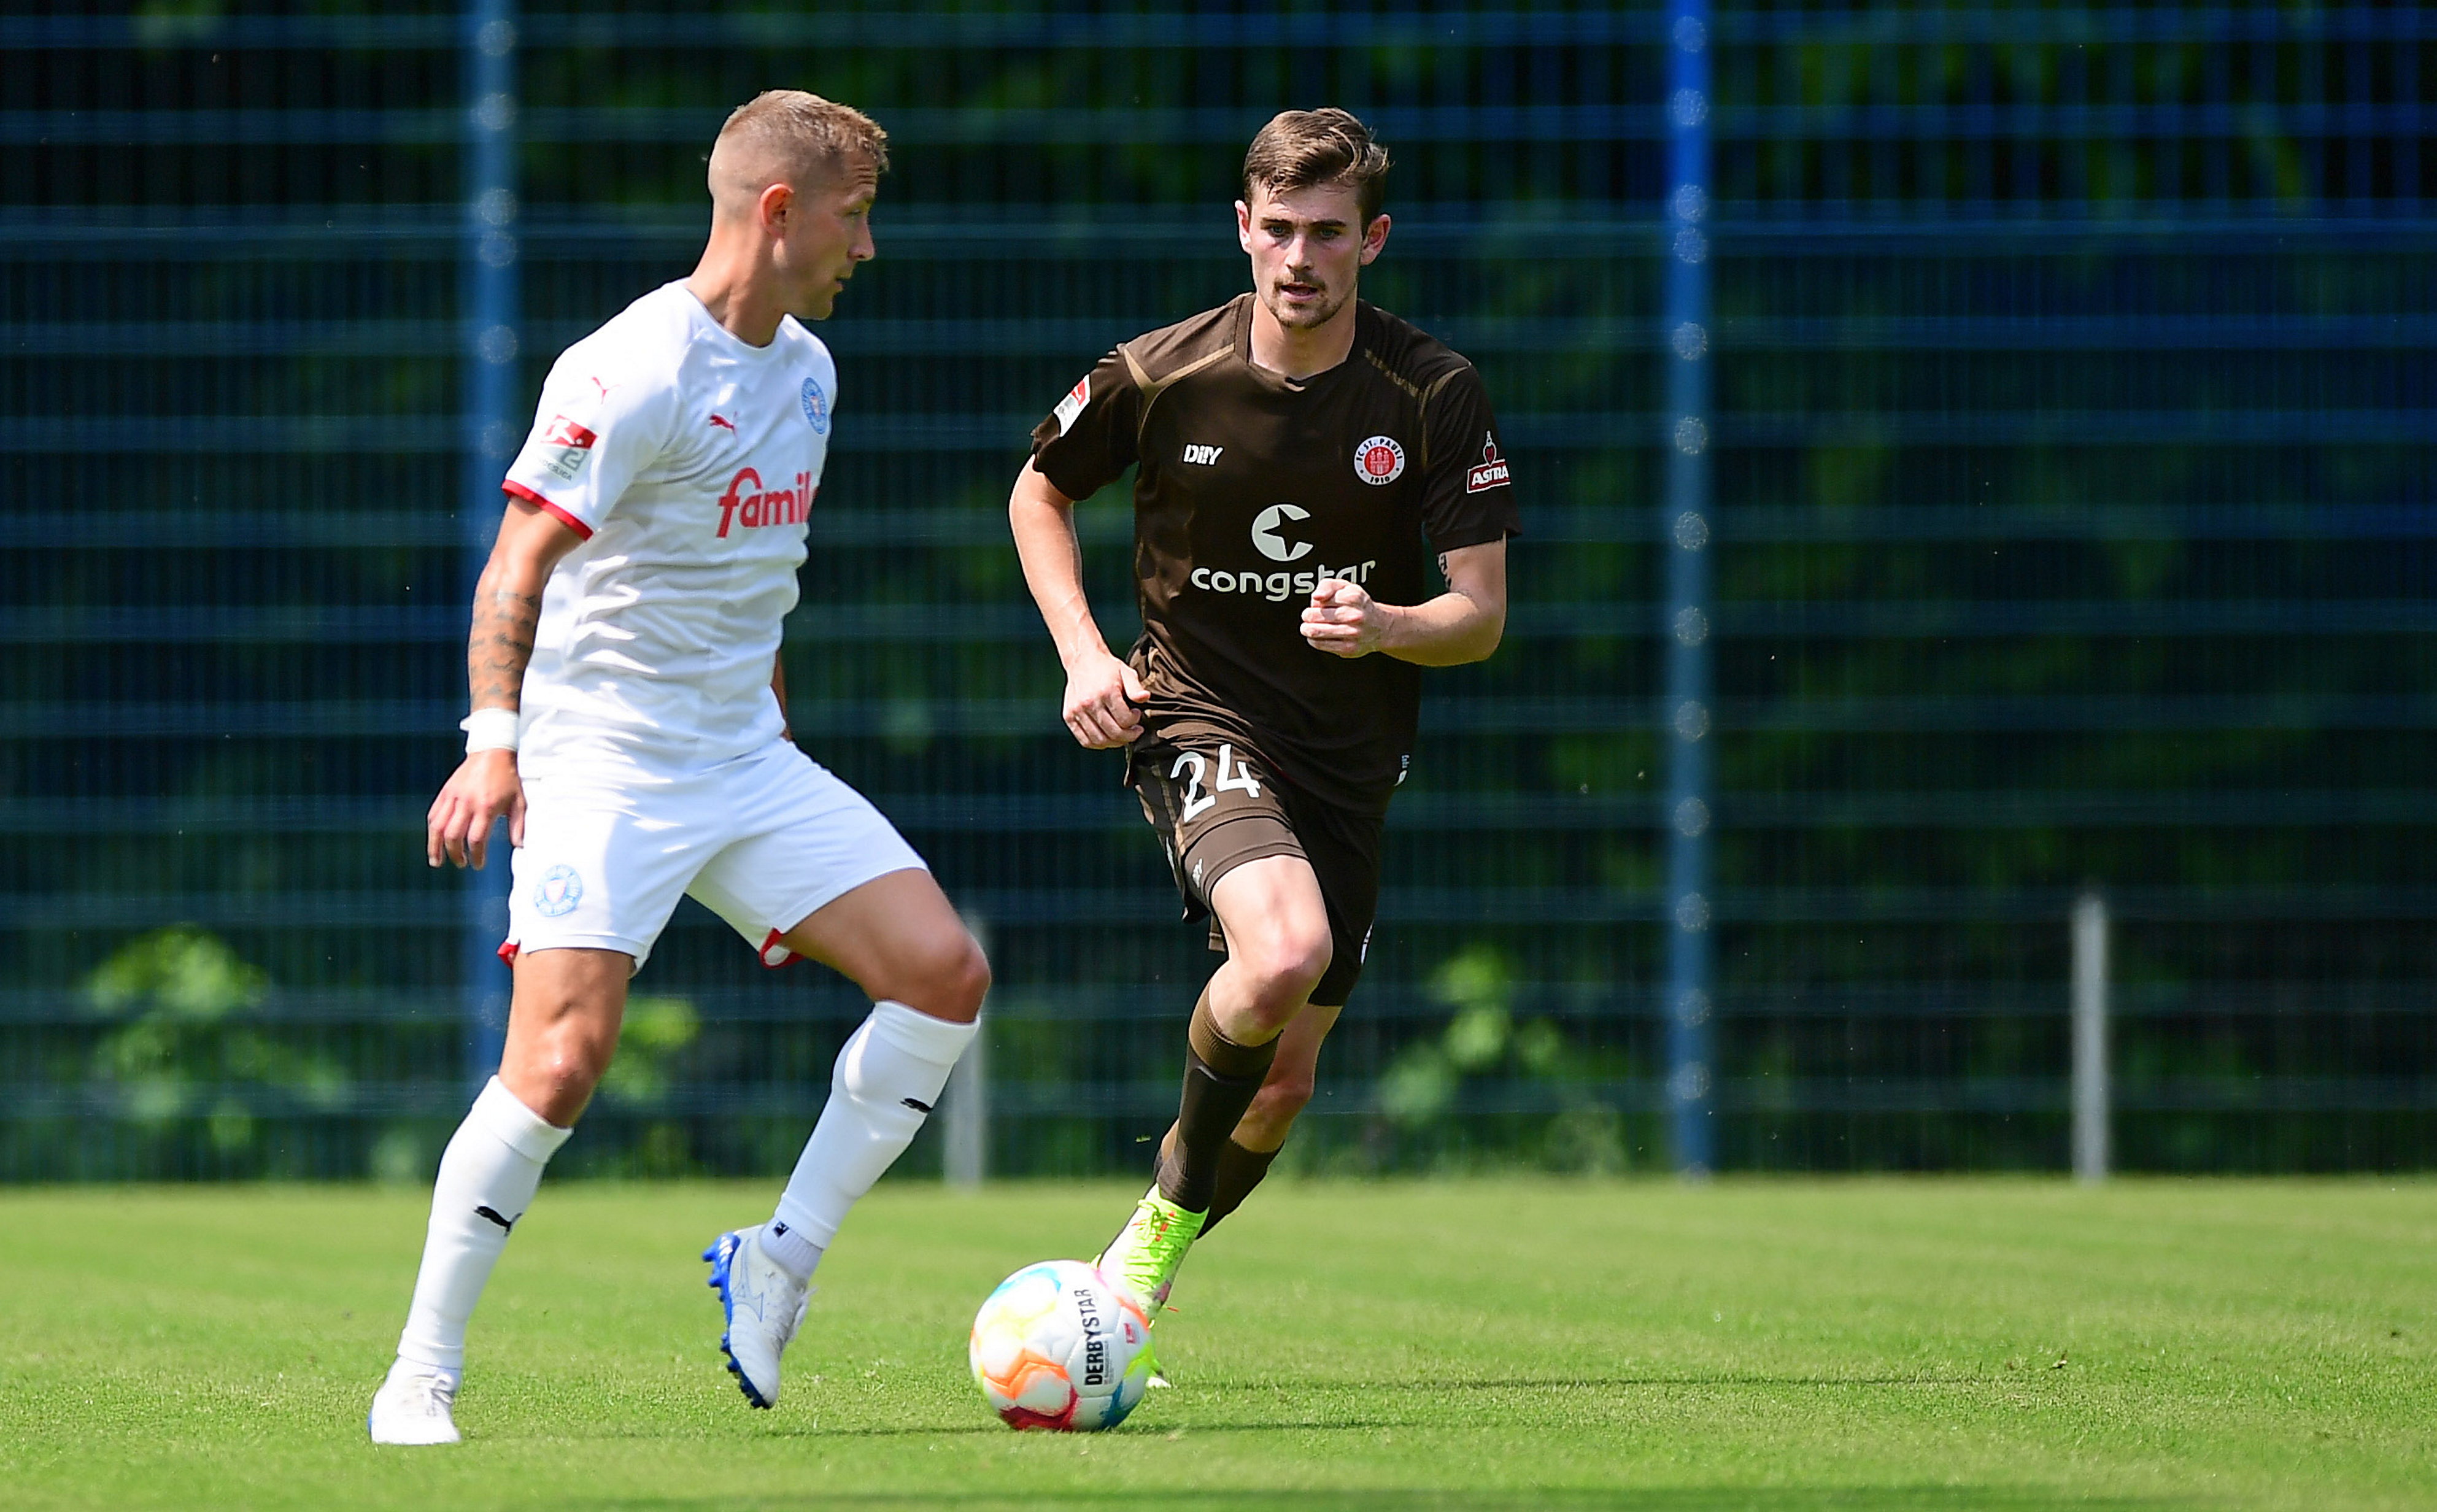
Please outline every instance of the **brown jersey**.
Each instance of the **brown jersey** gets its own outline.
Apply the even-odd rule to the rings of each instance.
[[[1430,598],[1429,554],[1498,540],[1518,530],[1517,511],[1483,385],[1468,360],[1414,326],[1366,303],[1358,305],[1355,343],[1345,362],[1296,383],[1254,364],[1249,342],[1254,296],[1251,295],[1116,346],[1033,432],[1036,467],[1064,496],[1083,500],[1135,465],[1136,580],[1145,632],[1130,659],[1147,687],[1150,721],[1205,723],[1268,757],[1278,777],[1335,804],[1378,813],[1404,774],[1417,722],[1421,668],[1380,653],[1349,660],[1314,648],[1300,635],[1301,614],[1324,576],[1359,582],[1379,603],[1411,606]]]

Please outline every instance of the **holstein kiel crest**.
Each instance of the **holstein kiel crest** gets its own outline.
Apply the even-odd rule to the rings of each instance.
[[[534,893],[534,907],[542,915],[553,918],[563,916],[575,908],[583,898],[584,887],[579,874],[571,868],[562,865],[551,868],[536,884]]]
[[[1369,437],[1358,446],[1354,458],[1357,476],[1366,484],[1382,485],[1392,483],[1401,476],[1406,465],[1406,454],[1400,444],[1392,437],[1383,434]]]

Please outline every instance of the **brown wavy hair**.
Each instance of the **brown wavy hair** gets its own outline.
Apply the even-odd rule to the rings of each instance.
[[[1355,189],[1364,225],[1380,214],[1391,160],[1388,151],[1375,140],[1369,128],[1351,113],[1332,107],[1307,111],[1285,111],[1276,115],[1254,136],[1245,156],[1242,172],[1243,192],[1249,204],[1256,186],[1266,186],[1274,193],[1316,185],[1351,185]]]

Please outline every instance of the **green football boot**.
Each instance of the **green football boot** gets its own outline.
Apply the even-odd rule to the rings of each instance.
[[[1147,1322],[1154,1326],[1163,1312],[1183,1257],[1205,1223],[1207,1214],[1190,1212],[1163,1198],[1155,1185],[1140,1201],[1125,1225],[1094,1263],[1142,1307]],[[1148,1370],[1149,1387],[1167,1387],[1148,1342],[1135,1368]]]

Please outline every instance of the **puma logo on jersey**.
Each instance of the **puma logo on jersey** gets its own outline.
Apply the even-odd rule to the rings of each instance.
[[[711,426],[727,430],[734,433],[737,429],[733,422],[715,413],[709,415],[709,422]]]
[[[1182,461],[1186,464],[1209,466],[1216,464],[1223,450],[1224,447],[1188,444],[1183,447]]]
[[[765,490],[757,469],[749,466],[739,469],[717,501],[721,513],[715,537],[728,538],[732,525],[747,529],[805,523],[815,492],[811,472],[797,472],[791,487]]]

